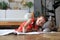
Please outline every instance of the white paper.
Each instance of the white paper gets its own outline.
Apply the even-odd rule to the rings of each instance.
[[[22,34],[40,34],[40,32],[29,32],[27,33],[17,32],[16,31],[17,35]]]
[[[0,28],[0,35],[6,35],[12,33],[17,33],[17,35],[22,34],[40,34],[40,32],[27,32],[29,33],[18,32],[13,29],[7,29],[1,30]]]
[[[17,33],[17,35],[24,34],[36,34],[47,33],[57,33],[55,32],[30,32],[26,33],[15,31],[15,29],[2,29],[4,30],[0,29],[0,36],[6,35],[12,33]]]
[[[2,29],[4,30],[0,29],[0,35],[6,35],[11,33],[15,31],[14,29]]]

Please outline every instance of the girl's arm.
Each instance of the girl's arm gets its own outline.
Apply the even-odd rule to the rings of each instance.
[[[27,32],[27,28],[30,23],[31,23],[31,19],[30,18],[27,22],[23,22],[18,28],[17,30],[16,28],[16,31],[21,32]]]
[[[23,28],[23,32],[27,32],[27,27],[26,29],[27,25],[29,25],[31,22],[33,17],[33,21],[34,19],[34,12],[32,12],[31,15],[30,19],[26,22]]]
[[[28,26],[34,19],[34,16],[32,12],[31,15],[31,16],[29,20],[25,22],[22,23],[17,30],[17,31],[22,32],[27,32],[28,31],[27,28],[30,29]]]
[[[23,28],[23,32],[27,32],[27,27],[31,22],[32,19],[31,18],[24,24]]]

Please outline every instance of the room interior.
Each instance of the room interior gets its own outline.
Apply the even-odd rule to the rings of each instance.
[[[17,26],[15,27],[14,28],[16,28],[18,26],[23,22],[28,20],[29,19],[29,15],[32,15],[30,14],[34,12],[34,16],[35,18],[40,15],[42,15],[42,14],[46,16],[48,20],[49,16],[51,16],[52,17],[54,22],[53,25],[55,25],[57,29],[59,26],[59,15],[60,17],[59,13],[58,9],[59,10],[58,6],[57,8],[55,8],[56,4],[55,6],[56,3],[54,3],[59,1],[51,0],[0,0],[0,5],[1,3],[0,7],[1,5],[0,10],[0,25],[1,27],[0,28],[5,28],[5,27],[9,28],[13,27],[12,28],[14,27],[12,26]],[[28,7],[28,5],[25,5],[28,3],[29,5],[29,2],[31,2],[30,5],[31,3],[31,8]],[[2,4],[3,2],[3,6]],[[38,3],[37,4],[37,2],[38,2]],[[10,27],[8,27],[8,26],[9,26]]]
[[[29,19],[29,15],[31,15],[32,12],[34,12],[34,16],[36,18],[37,16],[42,15],[42,14],[45,15],[47,18],[49,18],[49,16],[52,16],[54,23],[53,23],[56,26],[56,28],[59,28],[59,23],[60,23],[59,19],[60,20],[59,17],[60,15],[59,15],[59,5],[58,5],[59,3],[58,1],[55,0],[30,0],[28,1],[28,0],[0,0],[0,3],[1,5],[0,5],[1,7],[0,7],[0,25],[1,27],[0,28],[5,28],[4,26],[5,26],[9,28],[10,27],[11,28],[12,26],[19,26],[22,22],[27,21]],[[31,2],[31,4],[32,5],[31,8],[28,7],[28,5],[26,5],[28,2]],[[2,3],[4,4],[2,5]],[[37,3],[37,2],[39,2]],[[8,27],[8,26],[10,26]],[[57,5],[57,6],[56,6]],[[57,6],[58,6],[58,7]],[[3,27],[2,27],[3,26]]]
[[[29,18],[28,15],[30,15],[30,13],[32,13],[34,11],[34,7],[33,4],[34,2],[30,0],[30,1],[28,1],[27,0],[25,1],[25,0],[0,0],[1,3],[3,3],[3,5],[0,5],[1,7],[0,7],[0,12],[1,14],[0,14],[0,17],[1,19],[0,19],[0,25],[1,27],[0,28],[17,28],[22,22],[27,21]],[[29,12],[29,7],[24,5],[25,5],[27,2],[31,2],[32,3],[32,7],[30,8],[30,12]],[[4,8],[4,5],[5,5],[5,8]],[[13,26],[16,26],[16,27],[13,27]],[[26,3],[24,4],[24,3]],[[5,3],[5,4],[4,4]],[[27,15],[27,16],[26,15]],[[9,26],[9,27],[8,27]]]
[[[29,35],[31,34],[24,35],[26,34],[20,35],[13,34],[15,35],[11,34],[9,36],[9,34],[5,36],[4,34],[4,36],[0,36],[0,40],[60,40],[60,24],[59,26],[60,22],[60,17],[59,19],[60,15],[60,0],[0,0],[0,29],[14,29],[19,27],[19,25],[25,21],[27,21],[30,17],[32,15],[33,18],[33,15],[36,19],[39,15],[43,15],[42,14],[46,16],[48,20],[50,16],[51,16],[53,20],[51,21],[53,21],[52,25],[54,25],[57,31],[58,32],[52,32],[54,31],[51,32],[43,33],[36,35],[38,34],[31,35],[33,34]],[[30,7],[27,5],[26,6],[27,2],[30,6]],[[29,2],[30,2],[30,3],[29,4]],[[2,6],[2,4],[3,4],[3,5]],[[30,4],[31,4],[32,5],[30,5]],[[33,12],[34,12],[35,13],[33,13]],[[30,16],[29,17],[29,15],[30,15]],[[32,14],[31,14],[31,13],[32,13]]]
[[[29,19],[29,15],[31,15],[32,12],[34,12],[34,16],[36,18],[38,16],[42,14],[45,15],[46,17],[49,18],[49,16],[52,16],[53,20],[54,20],[54,23],[57,29],[59,27],[59,23],[60,23],[59,19],[60,20],[59,17],[60,15],[59,15],[59,11],[58,10],[60,9],[58,8],[59,6],[56,9],[55,6],[58,5],[56,4],[58,1],[55,0],[0,0],[0,4],[3,3],[3,5],[0,5],[1,7],[0,7],[0,25],[1,27],[0,28],[4,28],[6,27],[9,28],[10,27],[10,28],[14,26],[16,26],[16,27],[19,26],[22,22],[27,21]],[[28,7],[28,5],[26,5],[27,4],[27,2],[31,2],[31,5],[32,5],[31,8]],[[8,27],[8,26],[10,26]],[[38,2],[38,3],[37,2]],[[55,5],[56,4],[56,5]],[[4,6],[5,5],[5,6]]]

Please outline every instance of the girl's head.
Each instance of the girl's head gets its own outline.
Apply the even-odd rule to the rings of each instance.
[[[39,16],[38,18],[37,16],[36,25],[40,26],[44,26],[42,25],[46,22],[46,18],[43,16]]]

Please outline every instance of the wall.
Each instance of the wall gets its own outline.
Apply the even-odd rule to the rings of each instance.
[[[34,7],[35,17],[36,17],[42,13],[41,6],[41,0],[34,0]],[[38,14],[35,12],[37,11],[41,12]]]
[[[57,26],[60,26],[60,7],[59,7],[55,10],[56,16],[56,22]]]
[[[28,7],[24,7],[24,6],[20,4],[21,3],[19,2],[23,0],[15,0],[17,2],[9,2],[9,0],[0,0],[0,2],[3,1],[7,2],[12,9],[13,11],[14,7],[13,9],[14,6],[19,6],[17,7],[21,9],[18,10],[22,9],[20,10],[29,10],[29,8]],[[35,0],[24,0],[27,2],[31,1],[31,3],[32,1],[34,5],[34,1]],[[34,10],[34,6],[31,8],[31,12],[35,11]],[[14,1],[14,0],[13,0],[13,1]]]

